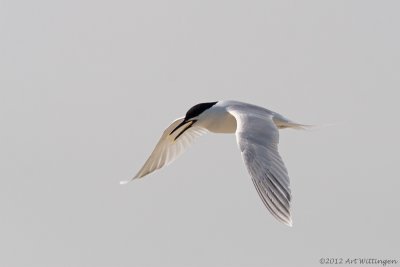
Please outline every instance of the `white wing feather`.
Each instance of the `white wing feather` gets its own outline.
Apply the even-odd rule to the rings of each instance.
[[[274,120],[274,114],[266,110],[256,109],[249,112],[248,107],[245,109],[239,105],[226,108],[236,118],[237,124],[236,137],[243,159],[258,193],[265,205],[275,218],[287,225],[292,226],[290,207],[291,196],[290,183],[287,170],[278,152],[279,132]]]
[[[187,130],[175,140],[175,138],[183,129],[179,129],[171,135],[170,134],[183,120],[183,118],[179,118],[172,122],[170,126],[164,130],[164,132],[153,151],[143,166],[135,176],[129,180],[120,182],[121,184],[125,184],[135,179],[143,177],[153,172],[158,169],[171,163],[182,154],[192,144],[196,137],[208,132],[205,128],[199,127],[195,125]]]

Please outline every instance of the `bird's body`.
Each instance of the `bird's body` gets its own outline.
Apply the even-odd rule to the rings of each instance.
[[[286,168],[278,152],[279,133],[278,129],[285,128],[302,128],[306,126],[291,121],[279,114],[261,107],[237,101],[219,101],[217,102],[202,103],[194,106],[187,112],[185,117],[175,120],[164,132],[154,150],[144,165],[131,180],[142,177],[170,163],[183,153],[196,137],[208,132],[217,133],[235,133],[242,156],[255,186],[263,202],[270,212],[280,221],[291,226],[290,205],[291,197],[290,182]]]

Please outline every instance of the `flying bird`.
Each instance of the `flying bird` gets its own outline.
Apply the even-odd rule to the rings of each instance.
[[[131,180],[120,182],[125,184],[135,179],[141,178],[172,162],[186,150],[197,137],[208,132],[217,133],[235,133],[238,145],[245,164],[258,193],[266,207],[277,220],[292,227],[292,221],[290,208],[291,198],[290,182],[287,170],[278,151],[279,135],[279,129],[288,128],[303,129],[308,126],[296,123],[273,111],[254,105],[236,101],[218,101],[198,104],[188,110],[185,116],[175,120],[165,130],[150,156],[136,175]]]

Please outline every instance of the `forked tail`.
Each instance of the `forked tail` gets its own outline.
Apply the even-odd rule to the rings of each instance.
[[[305,130],[314,127],[314,125],[308,125],[296,123],[287,119],[281,115],[279,114],[274,114],[273,116],[273,120],[276,125],[279,129],[290,128],[301,130]]]

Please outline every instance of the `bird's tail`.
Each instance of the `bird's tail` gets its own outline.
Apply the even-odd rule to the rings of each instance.
[[[296,123],[290,120],[279,114],[274,114],[273,116],[273,120],[276,125],[279,129],[290,128],[301,130],[305,130],[316,126],[312,125],[309,125]]]
[[[315,127],[315,125],[313,125],[299,124],[294,122],[288,121],[287,122],[281,123],[277,123],[277,125],[279,129],[290,128],[298,130],[306,130]]]
[[[326,127],[333,126],[337,125],[339,123],[333,123],[317,125],[313,125],[301,124],[291,121],[283,117],[279,116],[273,118],[274,122],[279,129],[290,128],[298,130],[315,130]]]

